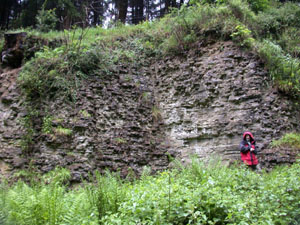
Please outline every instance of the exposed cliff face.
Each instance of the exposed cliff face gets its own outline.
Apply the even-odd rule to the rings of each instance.
[[[138,174],[146,164],[156,171],[168,167],[168,154],[187,160],[192,153],[205,158],[216,152],[226,158],[239,158],[238,146],[243,132],[247,130],[253,131],[262,154],[272,139],[287,131],[298,130],[299,113],[289,99],[268,86],[268,75],[259,61],[254,55],[244,52],[230,42],[219,42],[205,47],[200,45],[186,56],[169,58],[137,70],[133,68],[122,68],[112,76],[91,78],[83,82],[77,94],[78,100],[74,103],[66,103],[60,99],[56,99],[51,102],[43,103],[42,106],[47,108],[47,114],[38,116],[34,124],[36,132],[32,152],[24,157],[19,143],[26,131],[20,122],[27,115],[16,81],[18,70],[2,73],[0,77],[1,84],[0,93],[0,165],[2,174],[8,173],[10,169],[27,167],[29,163],[45,173],[58,165],[71,169],[74,181],[79,181],[81,177],[87,177],[89,171],[109,169],[115,171],[119,170],[124,177],[131,169]],[[47,132],[43,132],[43,117],[48,115],[50,123]],[[69,131],[64,133],[62,128]]]
[[[68,168],[72,171],[73,180],[80,181],[81,177],[86,178],[88,173],[98,169],[102,171],[106,169],[114,171],[120,171],[122,176],[126,176],[131,168],[134,172],[139,173],[144,165],[150,166],[155,171],[166,168],[168,164],[167,148],[163,146],[163,137],[161,121],[153,115],[153,107],[156,103],[152,92],[153,88],[148,75],[141,71],[128,75],[127,69],[122,69],[118,74],[101,78],[94,77],[82,83],[77,95],[78,100],[74,103],[67,103],[59,99],[48,103],[49,105],[42,104],[41,107],[47,108],[47,115],[50,115],[51,124],[47,129],[52,131],[48,133],[43,131],[43,122],[42,117],[46,115],[41,115],[34,120],[34,129],[39,132],[34,136],[34,143],[30,153],[26,157],[22,156],[19,144],[26,130],[22,128],[20,121],[27,113],[21,102],[18,90],[16,86],[16,73],[5,73],[1,75],[3,87],[2,91],[0,111],[1,117],[1,128],[0,132],[1,148],[0,158],[12,166],[21,168],[30,163],[40,170],[46,172],[58,165]]]
[[[211,45],[191,51],[187,58],[176,57],[157,63],[156,68],[157,94],[166,128],[166,136],[183,159],[187,159],[189,155],[194,154],[203,157],[216,153],[226,158],[239,158],[239,152],[238,147],[244,131],[252,131],[262,154],[273,138],[277,138],[285,132],[299,129],[299,112],[288,98],[269,86],[269,77],[263,66],[253,54],[242,51],[230,41]]]

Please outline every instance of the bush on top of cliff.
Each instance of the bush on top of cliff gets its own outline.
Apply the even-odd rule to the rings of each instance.
[[[35,58],[26,63],[18,79],[21,85],[23,92],[29,100],[40,99],[46,100],[49,98],[57,96],[64,96],[67,98],[75,100],[76,98],[76,93],[80,80],[94,71],[98,70],[109,71],[110,69],[109,61],[106,59],[108,56],[95,51],[82,50],[78,50],[76,45],[70,47],[64,46],[52,50],[47,47],[44,47],[43,51],[36,53]]]
[[[273,42],[271,41],[265,40],[262,42],[257,44],[256,46],[258,54],[265,63],[270,72],[271,77],[273,82],[278,88],[280,90],[291,95],[292,96],[298,98],[300,97],[300,59],[294,58],[290,55],[285,53],[281,47]]]
[[[257,13],[257,12],[266,10],[267,9],[270,7],[270,0],[247,0],[246,2],[248,3],[253,11]],[[211,4],[225,4],[231,1],[229,0],[191,0],[190,3],[191,4]]]

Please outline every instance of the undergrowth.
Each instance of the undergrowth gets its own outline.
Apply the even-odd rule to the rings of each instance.
[[[2,182],[0,186],[0,218],[3,224],[119,224],[216,224],[299,224],[300,204],[300,183],[299,176],[300,166],[299,162],[291,166],[278,167],[269,173],[258,174],[242,166],[237,165],[227,168],[217,161],[206,165],[194,159],[192,164],[186,167],[180,165],[176,168],[162,172],[154,176],[150,176],[146,169],[140,179],[123,180],[116,174],[108,173],[104,175],[97,174],[91,179],[92,183],[86,183],[72,188],[68,186],[69,172],[63,169],[57,169],[49,174],[42,176],[32,176],[32,182],[24,182],[20,181],[11,185]]]

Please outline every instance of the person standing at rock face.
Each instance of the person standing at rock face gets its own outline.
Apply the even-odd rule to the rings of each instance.
[[[257,154],[257,152],[255,144],[256,143],[253,136],[251,132],[245,132],[243,135],[243,139],[240,144],[240,148],[241,160],[247,165],[253,169],[259,169],[257,168],[258,164],[258,161],[256,156]]]

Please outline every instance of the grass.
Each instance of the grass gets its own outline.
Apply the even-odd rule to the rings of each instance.
[[[73,133],[72,129],[61,127],[60,126],[56,128],[53,128],[55,134],[59,135],[68,136],[72,135],[72,131]]]
[[[285,93],[287,93],[291,96],[295,98],[300,98],[300,59],[294,58],[290,55],[284,52],[281,47],[273,42],[265,39],[262,43],[257,43],[256,47],[258,54],[265,63],[267,68],[268,68],[273,82],[279,89]]]
[[[152,115],[153,119],[157,121],[162,119],[162,116],[161,111],[158,106],[153,106],[152,109]]]
[[[0,51],[1,53],[4,46],[4,38],[2,37],[1,36],[0,34]]]
[[[300,183],[299,176],[300,166],[299,162],[289,167],[285,166],[278,167],[269,173],[258,174],[242,166],[225,167],[218,162],[205,164],[194,159],[192,164],[186,167],[182,166],[150,176],[147,170],[140,179],[128,180],[123,180],[116,174],[107,173],[103,175],[97,174],[91,178],[92,183],[85,183],[79,186],[70,188],[68,182],[70,175],[68,171],[58,168],[50,173],[42,176],[37,174],[31,177],[32,181],[28,183],[20,181],[11,185],[4,182],[0,183],[0,218],[3,224],[119,224],[263,224],[299,224]]]
[[[288,133],[286,134],[278,140],[273,140],[271,144],[272,147],[289,147],[295,149],[300,149],[300,134],[298,133]]]
[[[81,110],[80,109],[79,114],[85,118],[90,118],[91,116],[92,115],[85,110]]]

